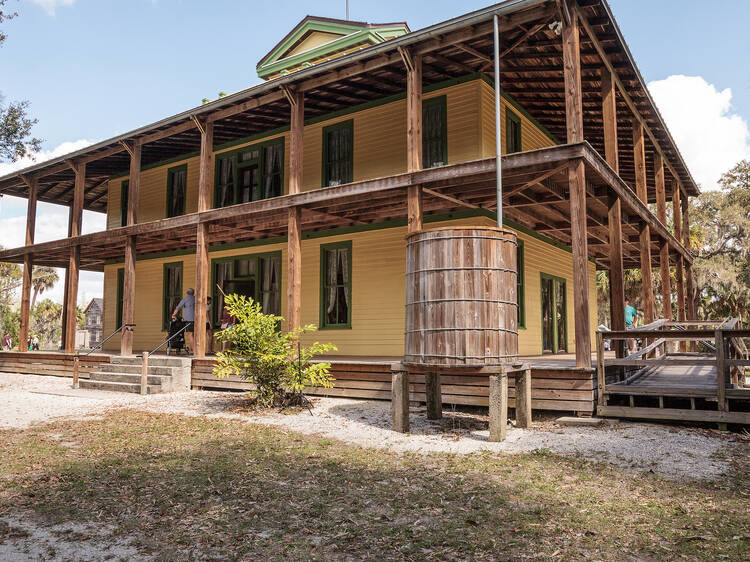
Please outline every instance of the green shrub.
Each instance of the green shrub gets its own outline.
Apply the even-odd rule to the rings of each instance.
[[[317,330],[313,325],[282,333],[279,329],[282,317],[270,314],[263,314],[261,304],[241,295],[225,295],[225,307],[237,321],[234,326],[217,334],[217,340],[228,343],[231,349],[217,354],[218,359],[213,373],[219,378],[238,376],[255,385],[254,394],[260,407],[270,407],[301,403],[303,389],[307,386],[331,388],[334,380],[330,374],[330,363],[312,363],[315,356],[337,349],[333,344],[314,343],[307,347],[297,345],[302,333]]]

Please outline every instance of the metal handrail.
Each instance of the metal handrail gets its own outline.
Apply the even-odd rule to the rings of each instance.
[[[74,356],[73,377],[73,388],[79,388],[79,363],[81,357],[86,357],[98,350],[101,350],[104,344],[121,331],[126,328],[132,328],[136,326],[136,324],[130,323],[125,323],[118,328],[98,344],[98,345],[87,352],[82,354],[77,352]]]
[[[176,337],[181,334],[189,327],[190,323],[187,323],[185,326],[171,336],[166,339],[158,346],[147,354],[152,355],[166,344]]]

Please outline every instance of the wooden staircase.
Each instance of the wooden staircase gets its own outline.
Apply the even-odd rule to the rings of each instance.
[[[89,380],[83,379],[79,381],[80,388],[108,391],[132,393],[141,393],[141,385],[142,361],[140,357],[118,357],[114,356],[109,363],[102,363],[97,370],[91,371]],[[155,356],[149,357],[147,383],[146,392],[150,394],[185,391],[190,389],[191,359]]]

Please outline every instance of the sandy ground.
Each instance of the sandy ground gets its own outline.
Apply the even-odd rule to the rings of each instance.
[[[194,416],[222,417],[276,426],[300,433],[334,438],[358,446],[386,449],[397,452],[470,454],[482,452],[512,454],[542,450],[606,463],[638,472],[653,472],[667,479],[696,478],[706,480],[716,479],[731,469],[722,452],[738,442],[734,436],[711,431],[641,423],[616,423],[597,428],[559,427],[551,416],[538,421],[529,429],[510,428],[504,443],[489,443],[486,415],[445,409],[443,421],[427,421],[424,408],[411,409],[411,434],[405,435],[390,431],[390,406],[389,402],[315,397],[313,411],[254,413],[245,410],[247,399],[242,393],[195,392],[142,396],[70,388],[70,379],[29,375],[0,375],[0,429],[21,429],[53,420],[100,415],[108,410],[126,408]],[[48,560],[117,560],[144,559],[125,543],[114,544],[103,538],[107,532],[84,524],[46,525],[31,514],[20,514],[0,521],[0,561]]]

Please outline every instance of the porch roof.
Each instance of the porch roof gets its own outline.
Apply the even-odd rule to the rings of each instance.
[[[127,237],[137,235],[136,253],[141,257],[166,252],[195,252],[197,224],[209,223],[210,244],[214,250],[224,245],[286,236],[288,225],[288,208],[300,206],[302,210],[302,228],[305,235],[345,227],[371,227],[394,220],[407,220],[407,186],[422,185],[424,190],[424,210],[426,216],[471,209],[493,216],[495,200],[495,159],[491,158],[315,190],[134,225],[0,252],[0,261],[21,263],[26,254],[33,254],[34,264],[61,267],[67,266],[71,247],[80,246],[80,269],[101,271],[108,262],[122,260]],[[622,200],[625,265],[635,267],[639,265],[638,237],[642,224],[649,224],[652,235],[652,255],[657,256],[659,248],[665,244],[691,262],[690,255],[591,146],[588,142],[582,142],[503,156],[504,214],[521,228],[527,228],[565,246],[570,245],[570,221],[568,187],[568,165],[571,160],[582,159],[586,166],[589,257],[604,267],[608,262],[607,209],[614,195]]]
[[[554,138],[565,139],[565,100],[561,41],[548,24],[570,15],[559,12],[560,3],[550,0],[510,0],[263,83],[61,157],[46,161],[0,178],[0,194],[28,197],[29,189],[24,178],[39,180],[39,201],[72,205],[74,176],[70,163],[88,163],[83,208],[93,211],[106,212],[109,178],[128,172],[130,159],[124,143],[142,143],[142,166],[146,166],[173,158],[187,156],[199,150],[200,134],[195,122],[197,118],[213,121],[216,146],[263,133],[288,127],[290,109],[283,89],[301,90],[306,94],[305,115],[307,122],[391,96],[404,95],[406,77],[399,49],[405,48],[424,57],[423,81],[426,88],[475,73],[477,77],[492,73],[492,19],[495,13],[501,16],[503,50],[501,83],[505,92],[527,109]],[[660,147],[670,174],[692,196],[699,191],[648,91],[605,0],[577,0],[581,17],[581,56],[585,137],[603,154],[600,69],[608,65],[617,72],[620,89],[616,100],[619,123],[631,123],[634,110],[645,127],[649,199],[654,200],[653,151]],[[631,134],[620,134],[620,174],[631,187],[635,184]]]

